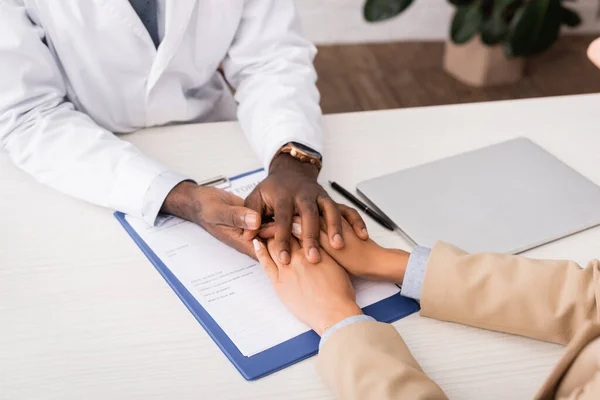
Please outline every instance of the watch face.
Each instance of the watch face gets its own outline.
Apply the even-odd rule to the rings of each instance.
[[[320,159],[322,159],[322,155],[318,152],[314,150],[309,147],[297,142],[291,142],[294,146],[311,156],[316,157]]]

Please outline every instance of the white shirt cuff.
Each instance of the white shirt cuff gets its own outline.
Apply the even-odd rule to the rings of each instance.
[[[401,289],[401,295],[411,298],[415,300],[420,300],[422,287],[425,275],[426,268],[431,249],[421,246],[417,246],[410,254]]]
[[[323,138],[321,133],[310,132],[310,134],[301,128],[295,129],[292,127],[281,127],[281,131],[278,132],[263,138],[265,145],[262,142],[260,146],[254,147],[261,160],[266,171],[269,171],[270,164],[281,147],[290,142],[296,142],[304,145],[322,154],[323,156]]]
[[[156,177],[149,188],[145,195],[142,208],[142,218],[151,226],[153,226],[160,210],[167,196],[176,185],[186,180],[193,181],[184,175],[169,171],[165,171]]]
[[[338,331],[344,327],[358,322],[377,321],[372,317],[367,315],[361,314],[362,315],[357,315],[349,317],[341,321],[329,328],[325,330],[321,338],[319,345],[319,351],[327,339],[334,333]]]

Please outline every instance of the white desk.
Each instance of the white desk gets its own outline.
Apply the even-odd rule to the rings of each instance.
[[[332,397],[314,371],[314,357],[257,382],[245,382],[114,219],[111,212],[64,196],[40,185],[11,165],[6,156],[0,155],[0,170],[2,217],[0,237],[0,399],[328,399]],[[523,135],[530,138],[600,185],[600,95],[570,97],[334,115],[326,116],[326,166],[321,177],[323,183],[332,178],[348,188],[367,178]],[[561,353],[561,347],[513,336],[433,321],[415,315],[395,323],[423,368],[454,399],[485,399],[530,398]],[[260,166],[235,122],[154,129],[125,137],[168,166],[199,179],[221,174],[237,174]],[[600,228],[596,228],[528,252],[535,257],[573,258],[580,263],[599,256]],[[408,249],[407,243],[368,220],[370,232],[381,244]]]

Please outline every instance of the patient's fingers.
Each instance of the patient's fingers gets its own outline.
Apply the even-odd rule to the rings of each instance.
[[[278,267],[272,258],[264,244],[255,238],[253,241],[254,250],[258,260],[262,266],[267,276],[272,283],[277,282],[279,275]]]
[[[337,249],[333,248],[329,242],[327,234],[325,232],[321,231],[320,237],[319,240],[323,250],[329,254],[333,254],[337,251],[339,251],[339,249]]]
[[[350,223],[345,220],[344,220],[342,224],[342,230],[344,235],[352,235],[356,237],[358,236],[362,239],[363,238],[357,235],[354,229],[350,224]]]
[[[275,224],[276,223],[272,222],[262,226],[258,233],[259,238],[268,239],[274,238],[275,234]]]
[[[292,233],[298,240],[302,240],[302,226],[300,222],[298,221],[299,222],[294,221],[292,224]]]
[[[292,229],[293,234],[298,240],[302,241],[302,227],[301,222],[299,218],[293,220]],[[356,237],[356,234],[353,228],[347,221],[343,220],[342,223],[342,231],[344,235],[348,235],[348,238],[351,240],[353,236]],[[323,239],[322,234],[320,238],[321,247],[325,249],[332,248],[331,246],[327,246],[323,243]],[[320,233],[326,233],[326,229],[322,229]]]
[[[339,250],[332,247],[330,241],[326,232],[322,230],[320,232],[319,241],[320,245],[327,253],[332,254],[332,252],[339,251]],[[299,221],[293,223],[292,230],[293,235],[300,241],[302,237],[302,227]],[[350,234],[355,235],[352,229],[347,222],[344,221],[343,224],[344,233],[345,235],[348,230]]]
[[[297,256],[304,256],[304,252],[303,252],[301,244],[300,245],[299,240],[293,237],[290,241],[292,254],[292,257]]]
[[[300,245],[302,245],[302,229],[301,218],[299,217],[294,217],[292,227],[292,232],[295,237],[300,241]],[[327,232],[327,227],[325,222],[321,217],[320,222],[320,228],[322,232]]]
[[[279,273],[286,265],[280,262],[278,255],[278,247],[275,242],[277,241],[273,239],[267,241],[267,245],[266,246],[269,254],[272,260],[276,265],[278,269]]]

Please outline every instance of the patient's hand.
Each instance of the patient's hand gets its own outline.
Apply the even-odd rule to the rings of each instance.
[[[587,53],[588,56],[593,63],[600,68],[600,38],[598,38],[592,42],[588,48]]]
[[[277,257],[275,240],[268,240],[268,250],[263,243],[255,239],[254,244],[256,255],[281,301],[297,318],[309,326],[320,335],[328,328],[348,317],[363,314],[360,308],[355,301],[355,294],[346,271],[331,258],[327,254],[323,254],[321,260],[318,264],[313,264],[308,261],[299,243],[295,238],[291,238],[291,262],[287,265],[281,263]]]
[[[380,246],[370,239],[364,240],[357,237],[350,226],[346,221],[342,221],[345,246],[340,249],[335,249],[329,245],[328,235],[322,230],[320,240],[321,246],[328,254],[351,274],[360,277],[373,280],[390,281],[398,284],[402,283],[409,255],[408,253],[402,250],[394,249],[386,249]],[[293,225],[293,232],[296,237],[301,237],[301,227],[299,219],[295,219]]]

